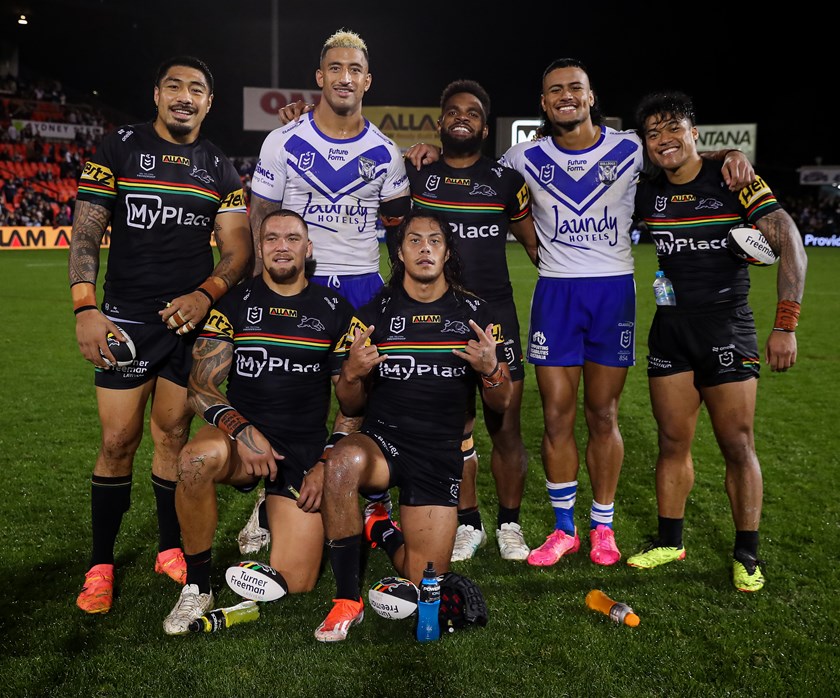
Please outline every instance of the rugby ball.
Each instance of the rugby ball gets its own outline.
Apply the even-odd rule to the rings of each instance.
[[[381,579],[370,588],[368,596],[369,603],[376,613],[385,618],[394,620],[407,618],[416,612],[420,591],[411,581],[405,578],[391,576]]]
[[[228,585],[234,592],[244,599],[265,602],[275,601],[286,595],[288,591],[287,582],[280,573],[270,566],[264,563],[253,561],[244,561],[227,569],[225,577]]]
[[[136,350],[133,342],[128,334],[121,328],[119,328],[126,340],[125,342],[119,340],[113,332],[108,332],[106,339],[109,349],[114,357],[117,361],[116,366],[123,367],[131,365],[136,358]],[[100,348],[100,354],[109,367],[113,368],[115,365],[106,357]]]
[[[743,225],[737,225],[729,230],[727,237],[727,247],[731,253],[740,259],[754,266],[766,266],[774,264],[778,258],[772,249],[768,241],[758,229]]]

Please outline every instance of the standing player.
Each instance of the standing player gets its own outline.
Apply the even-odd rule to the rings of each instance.
[[[196,344],[189,386],[190,405],[208,422],[180,452],[176,502],[187,566],[186,587],[162,627],[170,635],[187,633],[190,622],[212,608],[214,599],[210,584],[212,545],[217,523],[216,484],[228,484],[248,492],[264,476],[266,481],[268,521],[273,530],[270,563],[286,581],[289,594],[312,590],[320,572],[324,543],[324,533],[320,510],[324,463],[317,461],[324,448],[331,395],[331,374],[336,380],[342,357],[336,352],[352,316],[352,307],[340,295],[319,285],[309,284],[305,276],[305,259],[313,253],[305,222],[297,213],[281,209],[262,219],[261,240],[262,274],[238,286],[215,306]],[[220,389],[227,380],[226,395]]]
[[[555,530],[528,557],[529,565],[550,566],[581,546],[574,519],[579,455],[574,433],[579,385],[583,379],[585,418],[589,433],[585,458],[593,493],[590,515],[590,560],[599,565],[614,565],[620,558],[613,531],[614,501],[624,450],[618,423],[619,401],[629,367],[635,362],[635,290],[630,239],[634,196],[643,161],[640,139],[633,131],[618,131],[604,126],[585,66],[575,58],[555,59],[544,71],[542,83],[543,138],[512,146],[499,161],[523,174],[532,196],[532,208],[540,246],[539,275],[532,299],[528,359],[534,366],[543,407],[544,425],[542,455],[548,493],[555,515]],[[724,160],[724,178],[733,188],[744,186],[752,180],[753,170],[743,154],[721,150],[709,156]],[[417,166],[436,157],[427,145],[411,147],[406,155]]]
[[[529,552],[518,520],[527,472],[527,456],[520,430],[520,411],[523,393],[524,369],[519,327],[506,258],[507,235],[510,231],[525,248],[533,263],[537,261],[537,241],[530,209],[529,191],[521,174],[481,154],[482,146],[488,135],[487,121],[490,111],[490,98],[482,86],[472,80],[457,80],[446,86],[441,97],[441,113],[437,126],[442,145],[441,160],[418,168],[407,168],[414,207],[442,212],[452,227],[463,266],[464,287],[490,303],[505,329],[504,350],[512,381],[512,394],[509,408],[502,414],[489,409],[484,409],[484,421],[492,441],[491,464],[499,504],[496,537],[502,559],[525,560]],[[452,562],[470,559],[487,540],[478,506],[476,482],[478,460],[472,441],[476,410],[473,402],[465,429],[465,460],[458,512],[459,523],[452,556]]]
[[[629,566],[646,569],[684,558],[683,529],[686,502],[695,480],[691,449],[701,406],[705,403],[726,468],[725,482],[735,526],[733,583],[740,592],[760,591],[765,582],[758,553],[763,484],[754,441],[754,420],[760,361],[754,319],[748,300],[750,281],[748,265],[726,250],[727,233],[736,223],[757,226],[780,258],[777,276],[778,308],[775,322],[766,344],[765,355],[772,371],[786,371],[794,365],[797,355],[796,329],[808,261],[798,228],[760,177],[738,192],[729,192],[717,168],[697,154],[694,105],[687,95],[675,92],[647,95],[637,109],[637,121],[650,161],[662,170],[657,176],[641,183],[636,196],[636,213],[647,225],[656,245],[660,266],[675,287],[676,307],[658,307],[649,334],[648,374],[652,406],[658,429],[659,452],[656,465],[656,487],[658,507],[658,538],[642,552],[627,559]]]
[[[419,583],[425,564],[431,560],[439,574],[448,571],[457,525],[458,490],[463,468],[461,449],[464,417],[479,379],[486,407],[501,412],[508,406],[511,394],[510,377],[500,344],[503,338],[500,325],[492,323],[488,305],[460,287],[460,264],[450,225],[435,212],[417,210],[409,214],[394,237],[395,256],[390,283],[373,301],[359,310],[347,337],[353,339],[334,391],[345,414],[365,416],[360,431],[344,438],[327,456],[322,507],[330,559],[337,587],[333,608],[314,634],[320,642],[344,641],[351,626],[363,621],[363,602],[360,596],[360,550],[364,528],[367,538],[385,549],[399,574]],[[362,492],[379,492],[398,486],[402,531],[394,526],[383,503],[374,504],[362,519],[356,495]]]
[[[150,428],[154,446],[152,477],[158,512],[159,548],[155,569],[184,584],[185,567],[174,500],[177,456],[188,438],[192,412],[187,400],[187,384],[196,329],[214,303],[247,274],[252,264],[252,245],[241,181],[231,163],[216,146],[200,137],[200,127],[213,101],[213,76],[203,60],[182,55],[165,61],[158,69],[153,93],[158,115],[153,122],[122,127],[105,137],[80,178],[69,256],[69,275],[80,351],[96,368],[95,378],[102,442],[93,472],[91,508],[93,539],[91,566],[76,604],[86,613],[108,613],[112,604],[114,576],[114,546],[124,513],[129,509],[134,455],[142,439],[145,407],[151,398]],[[136,346],[137,358],[130,366],[111,368],[114,361],[105,337],[110,332],[121,338],[123,328]],[[96,305],[96,290],[101,244],[110,225],[110,246],[101,311]],[[214,235],[220,259],[215,266],[210,233]]]
[[[264,141],[252,181],[251,220],[252,230],[257,232],[264,215],[281,207],[297,211],[306,220],[316,253],[317,267],[313,282],[329,287],[340,293],[355,307],[363,306],[383,285],[379,270],[378,219],[388,226],[397,225],[409,208],[408,185],[403,158],[398,147],[362,115],[362,100],[372,81],[366,44],[358,34],[341,29],[330,36],[323,45],[315,78],[323,94],[318,104],[299,121],[294,121],[271,132]],[[259,502],[251,519],[240,534],[240,548],[243,553],[257,551],[268,539]],[[349,422],[338,414],[331,443],[355,428],[357,422]]]

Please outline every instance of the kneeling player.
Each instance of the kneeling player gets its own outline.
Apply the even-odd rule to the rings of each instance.
[[[479,381],[487,408],[503,413],[512,393],[508,368],[503,358],[501,327],[493,324],[487,304],[460,287],[460,264],[449,224],[436,213],[416,211],[407,216],[395,236],[396,257],[388,284],[371,302],[359,310],[347,337],[349,345],[335,392],[344,415],[365,415],[361,430],[343,438],[327,455],[322,506],[330,560],[337,584],[333,608],[314,634],[323,643],[345,640],[350,627],[363,619],[363,603],[360,594],[360,550],[364,528],[369,538],[388,552],[398,573],[418,584],[427,561],[433,561],[438,574],[448,571],[457,527],[457,504],[463,465],[461,446],[465,413]],[[398,486],[402,531],[395,526],[382,503],[367,507],[365,524],[354,494],[383,491]]]
[[[177,603],[163,624],[165,633],[172,635],[188,633],[189,623],[213,607],[214,599],[211,587],[211,549],[217,523],[216,484],[228,484],[244,490],[252,489],[266,476],[267,508],[272,537],[270,564],[284,577],[290,594],[313,589],[322,559],[324,534],[320,512],[323,471],[322,455],[326,441],[331,388],[340,367],[340,355],[335,352],[343,337],[353,310],[347,301],[333,291],[308,282],[304,273],[305,259],[313,254],[306,224],[298,214],[282,209],[266,216],[260,228],[261,275],[232,289],[213,310],[196,344],[188,394],[192,408],[208,422],[179,453],[176,506],[182,534],[187,568],[186,584]],[[227,379],[227,395],[219,388]]]

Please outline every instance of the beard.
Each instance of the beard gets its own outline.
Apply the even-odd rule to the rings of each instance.
[[[299,272],[297,265],[292,265],[282,268],[284,269],[277,269],[272,267],[268,268],[268,273],[273,282],[280,284],[285,282],[297,276]]]
[[[165,121],[164,125],[169,133],[176,138],[187,136],[194,130],[194,126],[180,122],[171,122]]]
[[[447,131],[441,131],[440,138],[444,153],[454,155],[471,155],[478,152],[481,152],[483,139],[480,134],[475,134],[466,139],[452,137]]]

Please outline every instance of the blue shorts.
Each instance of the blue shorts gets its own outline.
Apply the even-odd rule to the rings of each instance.
[[[587,278],[538,278],[532,300],[527,356],[529,362],[535,365],[554,366],[582,366],[586,361],[606,366],[627,367],[635,365],[635,282],[632,274],[619,276]]]
[[[357,275],[332,275],[328,276],[322,275],[315,275],[310,278],[312,282],[336,291],[351,303],[353,307],[357,309],[369,302],[384,285],[383,279],[379,273],[370,273]]]

